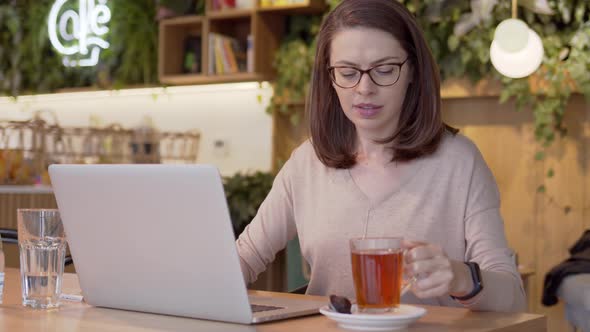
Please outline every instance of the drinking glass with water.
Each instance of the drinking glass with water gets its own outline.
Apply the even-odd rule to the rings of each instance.
[[[66,247],[65,234],[58,209],[18,209],[17,213],[18,225],[18,239],[20,255],[20,264],[23,305],[41,309],[59,307],[59,298],[61,294],[63,272],[64,268]]]

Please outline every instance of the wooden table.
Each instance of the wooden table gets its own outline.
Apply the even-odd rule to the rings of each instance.
[[[21,299],[19,273],[17,269],[7,269],[6,273],[4,302],[0,307],[0,331],[20,332],[25,331],[124,331],[197,331],[228,332],[279,331],[283,332],[296,331],[343,331],[333,322],[321,315],[317,315],[252,326],[208,321],[119,310],[96,308],[83,303],[64,301],[60,308],[52,311],[34,310],[20,306]],[[472,312],[466,309],[426,306],[428,313],[409,328],[407,332],[424,331],[450,332],[455,331],[496,331],[500,332],[519,331],[547,331],[546,317],[533,314],[508,314],[485,312]],[[78,280],[75,274],[64,274],[64,291],[74,292],[79,290]],[[304,295],[265,292],[255,291],[256,295],[300,297]],[[321,296],[316,299],[326,299]]]

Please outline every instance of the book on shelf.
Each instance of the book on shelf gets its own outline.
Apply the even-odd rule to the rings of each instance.
[[[252,35],[248,35],[247,38],[246,57],[247,61],[247,69],[246,67],[247,72],[254,72],[254,38]]]
[[[277,7],[290,5],[299,4],[303,5],[304,4],[309,4],[309,0],[261,0],[260,3],[260,7],[264,8],[267,7]]]
[[[236,0],[212,0],[212,4],[213,10],[222,10],[236,8]]]
[[[254,7],[254,0],[236,0],[236,4],[235,7],[239,9],[249,9]]]
[[[201,47],[201,36],[187,36],[185,39],[184,51],[182,67],[182,73],[200,73],[202,70]]]
[[[212,5],[212,9],[217,11],[221,10],[232,9],[250,9],[254,7],[254,4],[255,0],[211,0],[213,1]]]
[[[235,38],[217,33],[210,33],[208,42],[209,46],[209,59],[208,70],[209,74],[229,74],[233,73],[246,72],[252,66],[248,64],[253,60],[248,57],[247,44]]]

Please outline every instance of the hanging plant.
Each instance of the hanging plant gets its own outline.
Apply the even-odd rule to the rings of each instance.
[[[415,15],[424,32],[440,69],[442,79],[467,77],[475,82],[484,78],[501,80],[503,87],[500,99],[502,103],[514,97],[518,111],[529,107],[534,115],[535,138],[545,147],[549,146],[557,136],[566,134],[567,130],[563,124],[564,110],[572,94],[575,90],[590,97],[590,2],[562,0],[549,2],[542,0],[521,0],[520,16],[530,27],[541,35],[545,49],[545,55],[542,67],[530,78],[516,79],[503,78],[492,67],[489,55],[489,48],[492,41],[495,27],[503,20],[511,16],[510,2],[493,0],[454,1],[428,0],[424,1],[402,0],[408,9]],[[315,48],[315,37],[318,25],[309,24],[308,31],[293,30],[295,36],[307,34],[313,38],[287,38],[276,55],[275,66],[278,72],[273,95],[269,109],[283,111],[288,109],[286,105],[303,98],[307,92]],[[337,6],[341,0],[328,0],[329,11]],[[539,152],[536,157],[541,160],[544,154]],[[303,58],[307,53],[308,59]]]
[[[108,37],[112,46],[105,51],[102,63],[103,75],[109,75],[113,86],[119,88],[126,85],[139,84],[148,85],[158,82],[157,69],[158,27],[156,20],[157,5],[154,0],[137,0],[133,1],[121,0],[111,1],[112,13]]]
[[[21,54],[19,46],[22,40],[23,29],[20,20],[17,19],[17,12],[13,4],[0,5],[0,87],[1,91],[7,91],[13,94],[19,90],[21,84],[22,76],[19,68],[19,64],[21,60]]]
[[[297,112],[291,112],[290,104],[299,103],[303,101],[308,90],[315,53],[316,36],[319,29],[320,21],[321,17],[299,16],[292,16],[289,22],[289,32],[275,55],[275,59],[273,64],[277,71],[277,77],[273,84],[274,93],[271,99],[268,112],[272,112],[275,109],[290,116],[293,124],[299,123],[301,114]]]
[[[550,17],[530,14],[525,15],[526,21],[533,29],[541,34],[545,51],[543,63],[540,69],[530,77],[521,79],[503,79],[504,89],[500,98],[503,102],[514,96],[517,102],[517,111],[528,107],[532,108],[534,116],[535,137],[544,147],[548,147],[555,140],[556,136],[563,136],[568,132],[563,123],[565,109],[573,92],[580,92],[590,98],[590,78],[588,74],[590,67],[590,4],[580,2],[574,9],[563,5],[556,8],[556,14]]]
[[[271,189],[274,178],[272,173],[258,171],[250,173],[243,173],[239,172],[229,177],[224,177],[224,188],[234,232],[237,237],[251,221],[255,216],[260,206]]]

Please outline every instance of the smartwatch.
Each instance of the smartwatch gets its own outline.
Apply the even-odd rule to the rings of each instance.
[[[458,297],[450,295],[453,299],[461,301],[466,301],[474,297],[478,294],[483,290],[483,283],[480,268],[478,264],[474,262],[464,262],[469,267],[474,287],[472,291],[468,294],[464,296]]]

